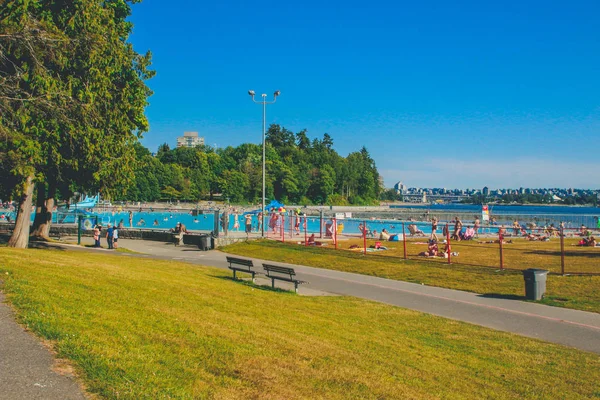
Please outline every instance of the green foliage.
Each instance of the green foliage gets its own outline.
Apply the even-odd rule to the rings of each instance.
[[[266,135],[266,197],[294,204],[320,204],[341,205],[350,204],[367,205],[376,203],[379,196],[378,170],[365,147],[344,159],[333,150],[333,139],[326,133],[322,139],[309,140],[305,130],[295,134],[278,125],[271,125]],[[117,200],[155,201],[166,196],[171,199],[192,200],[209,199],[216,193],[234,203],[260,203],[262,191],[262,149],[260,145],[245,143],[235,147],[230,146],[217,151],[205,146],[172,149],[165,143],[159,147],[156,157],[151,157],[136,144],[138,163],[135,172],[135,182],[129,189],[118,196]]]
[[[0,148],[0,157],[14,180],[22,182],[31,177],[67,192],[73,190],[101,190],[105,195],[117,192],[131,183],[140,147],[136,147],[137,137],[149,127],[144,111],[150,91],[144,82],[154,74],[149,70],[150,54],[140,55],[126,41],[133,25],[126,20],[130,13],[129,4],[139,0],[102,1],[86,0],[67,2],[59,0],[35,0],[27,1],[11,0],[4,2],[0,10],[0,71],[0,131],[4,140]]]

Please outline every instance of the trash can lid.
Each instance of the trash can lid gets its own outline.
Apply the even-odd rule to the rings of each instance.
[[[534,268],[530,268],[530,269],[523,270],[523,273],[532,274],[546,274],[550,271],[547,270]]]

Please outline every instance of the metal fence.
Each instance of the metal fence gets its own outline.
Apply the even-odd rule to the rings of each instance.
[[[573,227],[574,223],[550,223],[539,226],[540,218],[528,220],[508,218],[497,221],[494,225],[487,223],[477,226],[473,223],[456,226],[453,220],[438,222],[437,232],[432,232],[432,222],[349,218],[339,219],[334,215],[323,214],[310,216],[280,215],[273,220],[269,218],[266,228],[266,236],[271,239],[306,246],[321,246],[341,251],[353,251],[367,256],[374,255],[399,259],[408,259],[439,263],[467,265],[492,268],[500,270],[521,270],[529,268],[544,268],[555,274],[590,275],[600,275],[600,247],[596,247],[596,238],[600,238],[600,229],[597,224],[592,227],[583,226]]]

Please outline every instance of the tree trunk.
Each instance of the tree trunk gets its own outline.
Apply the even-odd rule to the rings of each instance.
[[[18,212],[13,233],[8,243],[8,247],[23,248],[27,248],[29,241],[29,235],[31,220],[30,222],[33,192],[34,188],[33,180],[33,176],[29,176],[26,181],[25,190],[19,201]]]
[[[52,214],[55,202],[56,186],[50,183],[47,196],[46,196],[44,184],[38,184],[38,198],[36,202],[37,205],[36,210],[36,214],[32,236],[45,239],[49,238],[50,229],[52,221]],[[42,197],[43,202],[40,206],[40,197]]]
[[[44,182],[39,182],[35,185],[36,187],[36,202],[35,215],[33,223],[32,231],[31,236],[40,236],[39,232],[39,228],[41,225],[44,218],[44,213],[46,198],[46,186]]]

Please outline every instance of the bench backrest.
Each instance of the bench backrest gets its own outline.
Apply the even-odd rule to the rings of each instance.
[[[249,267],[253,267],[253,263],[252,260],[238,258],[226,256],[227,261],[231,264],[234,264],[241,265]]]
[[[263,264],[263,268],[267,271],[267,276],[271,273],[277,273],[285,275],[289,275],[291,279],[292,279],[295,274],[295,273],[294,269],[286,267],[274,265],[267,264]]]

